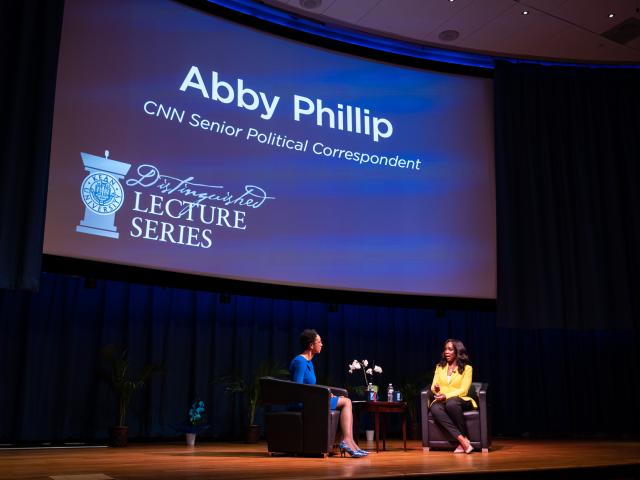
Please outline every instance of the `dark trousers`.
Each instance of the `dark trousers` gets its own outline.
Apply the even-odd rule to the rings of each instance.
[[[463,412],[472,408],[471,402],[465,401],[458,397],[452,397],[443,402],[436,402],[431,405],[431,411],[435,421],[439,425],[443,428],[455,439],[461,434],[468,438],[468,433]]]

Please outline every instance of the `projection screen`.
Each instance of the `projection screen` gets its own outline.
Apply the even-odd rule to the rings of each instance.
[[[44,248],[45,254],[168,271],[272,284],[367,292],[490,299],[496,297],[496,244],[492,90],[491,79],[431,71],[373,60],[288,39],[226,20],[170,0],[133,0],[125,2],[66,0],[56,91]]]

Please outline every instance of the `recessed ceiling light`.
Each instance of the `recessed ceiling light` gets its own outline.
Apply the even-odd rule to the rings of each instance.
[[[322,3],[322,0],[299,0],[300,5],[304,8],[310,9],[314,9],[319,7]]]
[[[615,17],[615,13],[609,13],[608,18],[613,18]]]
[[[446,30],[439,33],[438,38],[443,41],[450,42],[455,40],[459,37],[460,33],[458,31],[454,30]]]
[[[529,13],[529,11],[527,10],[525,10],[523,11],[522,12],[523,15],[528,15]]]

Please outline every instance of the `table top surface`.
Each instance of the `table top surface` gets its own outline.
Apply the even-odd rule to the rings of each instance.
[[[365,411],[374,412],[378,411],[381,412],[401,412],[406,411],[407,407],[407,403],[402,401],[400,402],[372,401],[352,401],[355,408],[361,409]]]
[[[406,405],[406,402],[404,401],[397,402],[377,401],[357,400],[353,400],[352,403],[361,405],[364,404],[388,405]]]

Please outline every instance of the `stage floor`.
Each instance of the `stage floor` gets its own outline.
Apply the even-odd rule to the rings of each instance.
[[[56,448],[0,450],[0,480],[41,479],[67,480],[150,479],[269,479],[410,478],[449,479],[472,478],[640,478],[640,442],[622,441],[582,441],[504,440],[494,440],[493,450],[488,453],[456,454],[440,451],[423,451],[421,443],[410,441],[406,452],[401,449],[402,441],[394,440],[387,443],[388,451],[372,454],[362,459],[344,458],[337,456],[326,458],[307,458],[278,456],[268,457],[265,443],[252,444],[234,443],[200,443],[191,448],[181,444],[134,444],[124,448]]]

